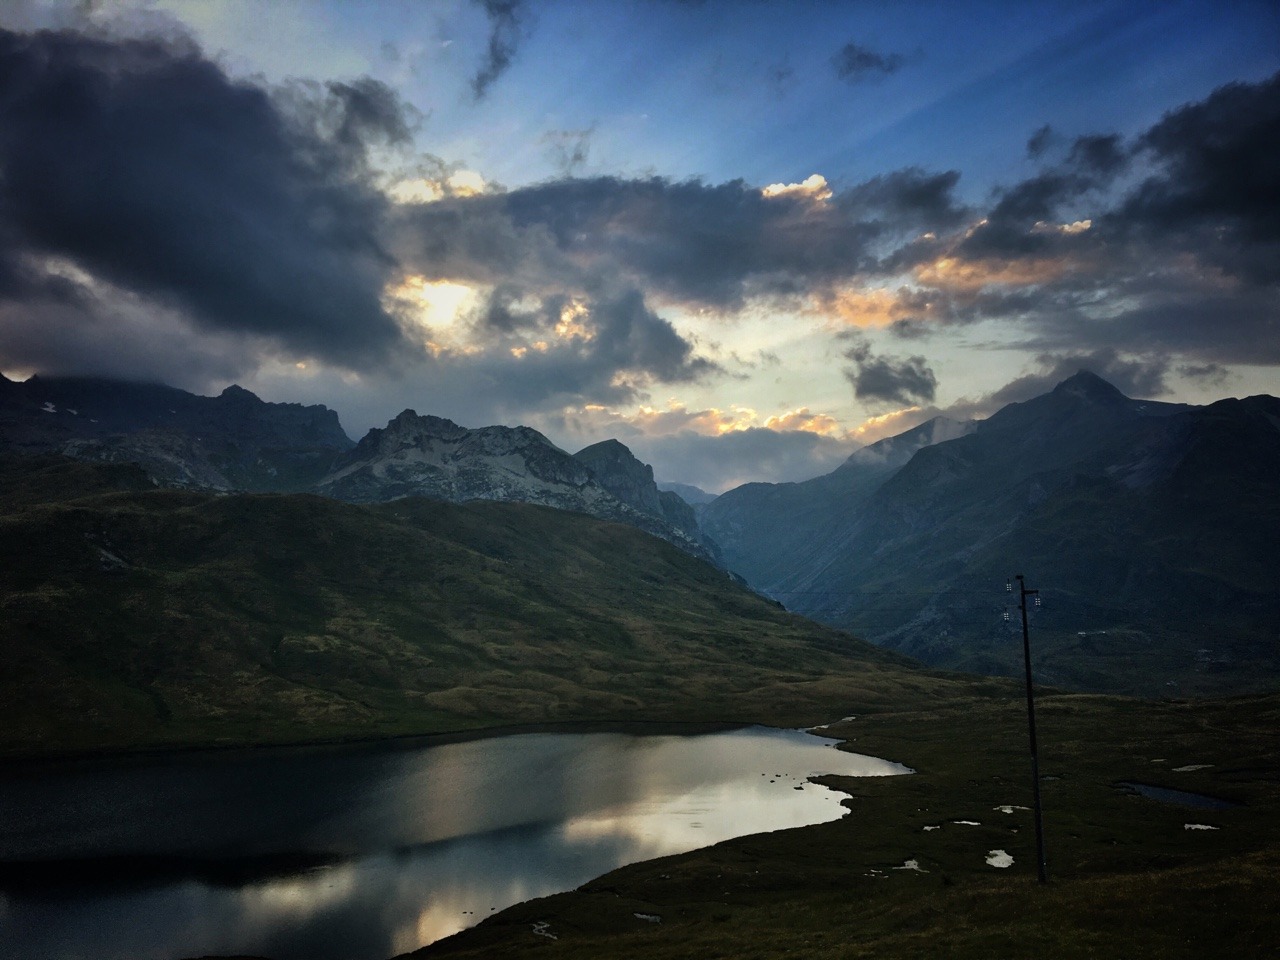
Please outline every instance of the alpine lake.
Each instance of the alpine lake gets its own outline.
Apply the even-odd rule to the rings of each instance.
[[[529,733],[453,742],[396,742],[355,746],[221,751],[26,765],[7,772],[0,805],[0,954],[13,958],[124,958],[164,960],[210,955],[259,955],[281,960],[383,960],[447,937],[515,903],[571,889],[620,866],[704,847],[734,837],[830,821],[843,817],[842,795],[809,780],[816,775],[879,777],[912,772],[900,764],[835,749],[837,742],[800,731],[753,727],[694,734]],[[637,914],[637,922],[660,923],[662,917]]]

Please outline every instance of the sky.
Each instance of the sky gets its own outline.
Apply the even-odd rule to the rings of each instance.
[[[0,7],[0,369],[6,376],[101,375],[162,382],[209,395],[237,382],[267,400],[327,404],[355,439],[407,408],[470,426],[531,425],[569,452],[615,436],[666,480],[719,492],[744,482],[800,480],[830,471],[855,449],[938,416],[967,420],[1041,393],[1082,368],[1105,377],[1130,396],[1192,403],[1279,391],[1280,341],[1280,9],[1274,2],[746,0],[278,0],[14,0]]]

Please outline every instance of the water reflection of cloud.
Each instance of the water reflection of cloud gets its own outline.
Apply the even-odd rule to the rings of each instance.
[[[571,888],[624,864],[709,845],[731,837],[833,819],[843,814],[839,795],[812,784],[795,791],[813,773],[878,776],[906,771],[900,766],[831,749],[829,741],[793,732],[755,729],[698,737],[635,737],[619,734],[527,735],[398,752],[323,754],[294,758],[274,768],[250,759],[242,770],[223,762],[215,775],[197,767],[192,782],[169,783],[156,771],[143,772],[154,803],[176,812],[191,789],[213,789],[237,802],[231,809],[260,811],[259,836],[243,821],[221,828],[207,797],[190,825],[172,813],[155,837],[144,819],[111,830],[112,849],[127,843],[130,829],[152,847],[204,855],[215,849],[247,856],[300,843],[300,849],[341,851],[350,859],[336,865],[230,888],[188,880],[149,887],[68,893],[61,898],[9,896],[7,921],[0,930],[0,954],[97,958],[249,953],[277,958],[380,960],[450,935],[511,904]],[[326,790],[323,800],[304,794]]]

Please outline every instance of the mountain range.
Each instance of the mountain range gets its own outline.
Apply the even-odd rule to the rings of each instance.
[[[983,421],[966,425],[936,421],[857,452],[834,473],[801,484],[752,484],[726,493],[703,509],[703,526],[721,545],[728,564],[755,587],[793,610],[939,666],[985,673],[1016,673],[1022,656],[1017,598],[1005,591],[1008,579],[1023,572],[1042,604],[1031,609],[1040,676],[1049,682],[1087,688],[1154,694],[1223,690],[1273,682],[1280,670],[1280,402],[1271,396],[1225,400],[1202,407],[1130,399],[1092,373],[1081,372],[1040,397],[1010,405]]]
[[[1266,395],[1197,406],[1131,399],[1097,376],[1082,371],[1040,397],[1007,406],[982,422],[936,419],[857,451],[834,472],[801,483],[750,483],[715,497],[688,485],[656,484],[652,470],[615,439],[570,454],[527,426],[470,428],[408,410],[354,444],[327,407],[269,403],[234,385],[217,397],[200,397],[169,387],[87,379],[0,380],[0,453],[53,453],[92,463],[137,465],[152,486],[219,492],[308,493],[357,504],[393,503],[415,495],[450,502],[501,501],[537,504],[628,524],[721,567],[786,608],[939,667],[994,674],[1016,673],[1020,666],[1019,616],[1005,582],[1024,572],[1040,603],[1031,610],[1039,676],[1048,682],[1081,688],[1151,694],[1225,691],[1272,683],[1280,669],[1280,402]]]
[[[138,464],[158,486],[225,492],[311,492],[354,503],[378,503],[415,495],[453,502],[491,500],[540,504],[630,524],[714,564],[718,548],[701,536],[691,508],[676,495],[657,490],[652,471],[618,441],[606,441],[570,455],[531,427],[492,426],[471,430],[447,420],[407,410],[354,444],[342,429],[335,412],[323,406],[267,402],[233,384],[216,397],[197,396],[172,387],[89,378],[40,378],[17,382],[0,377],[0,453],[58,453],[82,461]]]

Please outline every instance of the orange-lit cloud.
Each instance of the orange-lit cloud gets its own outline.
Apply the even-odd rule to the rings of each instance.
[[[796,410],[767,418],[763,425],[766,429],[786,431],[803,431],[825,436],[840,438],[847,436],[847,432],[837,419],[828,415],[811,413],[807,407],[802,407]]]
[[[588,324],[590,319],[589,310],[585,302],[578,298],[573,298],[562,307],[558,320],[554,328],[556,335],[562,339],[589,341],[595,338],[595,332]]]
[[[881,288],[860,289],[846,288],[823,293],[816,297],[817,311],[830,319],[838,320],[842,325],[861,327],[885,327],[898,320],[920,315],[919,304],[907,298],[911,292],[903,288],[892,290]]]
[[[885,438],[899,434],[936,415],[936,411],[929,411],[919,406],[912,406],[868,418],[851,431],[851,435],[862,444],[869,444]]]
[[[914,268],[914,278],[922,285],[964,293],[976,292],[988,286],[1027,286],[1040,285],[1057,281],[1077,267],[1075,262],[1062,257],[1012,260],[966,260],[950,256],[945,256]]]
[[[848,439],[851,435],[836,418],[826,414],[810,412],[807,406],[762,418],[756,410],[731,404],[728,409],[712,408],[691,410],[683,402],[673,399],[663,408],[642,405],[630,413],[600,405],[589,405],[564,410],[566,418],[580,425],[600,428],[624,426],[633,432],[652,437],[670,436],[678,433],[689,432],[709,437],[723,436],[744,431],[764,429],[776,432],[804,432],[840,440]]]

